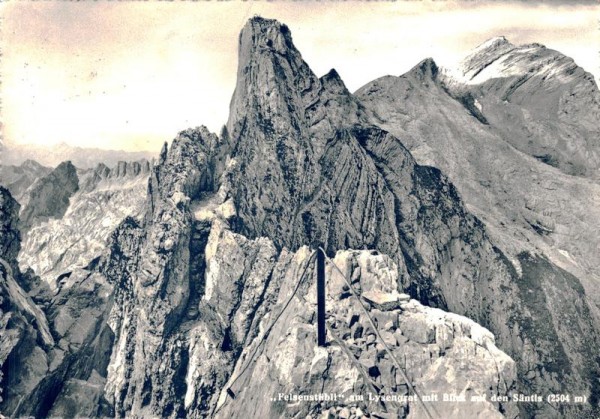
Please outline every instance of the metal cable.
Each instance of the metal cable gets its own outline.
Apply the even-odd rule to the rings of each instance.
[[[333,261],[327,255],[323,249],[319,246],[319,250],[323,252],[326,258],[338,272],[342,277],[353,295],[358,301],[361,307],[373,329],[378,339],[380,340],[395,366],[400,372],[407,385],[412,391],[429,419],[433,419],[433,417],[419,394],[408,378],[405,372],[398,362],[393,354],[381,336],[370,315],[360,298],[346,277],[346,276]]]
[[[328,323],[326,327],[329,333],[333,338],[333,339],[342,350],[348,359],[350,360],[361,375],[365,384],[365,386],[369,387],[373,394],[379,394],[379,391],[375,387],[367,373],[364,370],[364,368],[356,358],[349,350],[345,345],[342,340],[335,333]],[[384,408],[387,413],[387,408],[382,400],[380,400],[379,405]],[[369,400],[370,403],[374,403],[374,401]]]
[[[258,350],[268,337],[274,326],[285,311],[296,294],[302,283],[305,275],[312,260],[316,254],[314,250],[308,259],[305,267],[292,293],[274,320],[264,333],[262,337],[249,358],[249,360],[236,377],[226,389],[227,394],[234,399],[235,395],[232,389],[233,386],[242,375],[246,372],[250,365],[254,362],[254,358]],[[227,399],[213,412],[213,416],[217,414],[222,407],[226,404]]]

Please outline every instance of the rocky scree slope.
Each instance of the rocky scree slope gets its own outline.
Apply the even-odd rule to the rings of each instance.
[[[564,161],[576,161],[579,155],[589,156],[592,163],[597,143],[597,87],[586,73],[561,54],[538,45],[515,47],[502,38],[487,42],[467,58],[458,78],[457,72],[440,69],[430,58],[400,77],[388,76],[375,80],[357,91],[356,95],[371,115],[372,122],[402,138],[404,143],[419,162],[441,168],[457,186],[470,211],[483,221],[492,241],[511,261],[516,271],[516,279],[524,305],[533,315],[535,327],[526,327],[526,334],[537,335],[549,333],[555,336],[554,356],[541,357],[555,366],[546,365],[545,370],[564,371],[566,366],[574,372],[573,379],[597,397],[598,370],[590,366],[599,364],[593,348],[598,336],[600,297],[599,249],[600,187],[595,179],[561,173],[567,165],[555,168],[515,142],[520,137],[506,132],[506,127],[527,127],[521,117],[540,118],[547,106],[546,117],[563,128],[544,133],[546,140],[559,144],[562,133],[581,118],[581,126],[572,132],[578,135],[568,150],[559,150]],[[528,82],[517,86],[501,105],[512,112],[501,112],[488,104],[497,100],[498,88],[514,81],[517,74],[537,86],[535,94],[544,96],[531,99]],[[553,114],[553,110],[564,108],[563,97],[571,97],[569,116],[571,123]],[[519,373],[523,381],[538,380],[531,368],[523,366]],[[566,324],[577,324],[581,331],[590,332],[589,339],[584,340]],[[494,69],[495,64],[504,60],[506,65]],[[535,144],[537,132],[528,136]],[[556,382],[549,387],[560,388]]]
[[[25,194],[21,212],[23,231],[23,249],[19,256],[19,260],[22,270],[30,269],[55,288],[58,278],[68,276],[74,269],[85,267],[102,253],[111,233],[126,216],[139,217],[144,210],[145,198],[150,168],[150,162],[143,160],[138,162],[120,162],[112,169],[101,163],[95,169],[79,170],[68,162],[60,165],[48,175],[37,180]]]

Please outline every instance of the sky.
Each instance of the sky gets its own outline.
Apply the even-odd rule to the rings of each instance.
[[[216,133],[225,124],[236,75],[238,35],[246,20],[254,15],[278,19],[290,27],[295,45],[319,77],[335,67],[351,92],[382,75],[401,75],[424,58],[431,57],[441,66],[453,66],[471,50],[491,37],[504,35],[514,44],[537,42],[563,52],[600,80],[600,4],[596,1],[443,1],[423,0],[388,2],[179,2],[120,2],[14,1],[0,3],[1,37],[0,87],[2,135],[4,143],[57,144],[62,142],[76,146],[112,149],[155,151],[184,128],[205,125]]]

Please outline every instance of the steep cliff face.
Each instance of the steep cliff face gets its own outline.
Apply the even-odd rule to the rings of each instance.
[[[30,268],[45,281],[56,287],[55,281],[62,275],[67,275],[75,269],[85,267],[102,253],[111,234],[120,222],[127,216],[140,217],[144,210],[146,189],[151,165],[146,161],[139,162],[121,162],[112,169],[101,163],[94,169],[70,172],[73,177],[71,181],[78,188],[69,197],[61,211],[62,216],[50,218],[32,218],[28,215],[35,212],[51,211],[44,206],[52,204],[39,197],[39,189],[49,182],[55,182],[57,168],[47,179],[42,179],[28,191],[30,198],[26,199],[27,204],[20,214],[31,219],[23,237],[23,250],[19,256],[19,262],[23,270]]]
[[[113,338],[106,317],[113,301],[113,287],[100,273],[80,269],[75,271],[52,293],[47,292],[37,278],[38,286],[25,289],[22,284],[31,285],[34,281],[19,270],[13,249],[18,250],[18,205],[5,188],[0,188],[0,224],[3,228],[0,238],[0,354],[0,413],[10,417],[30,416],[35,417],[72,417],[76,416],[95,417],[111,414],[110,407],[103,398],[106,368],[112,349]]]
[[[111,351],[112,337],[106,323],[106,307],[111,300],[112,288],[101,275],[81,270],[72,274],[68,283],[41,307],[30,302],[35,318],[27,318],[27,327],[22,327],[19,343],[12,348],[2,366],[4,377],[4,399],[0,405],[0,410],[9,417],[31,416],[36,417],[67,416],[79,416],[94,417],[105,414],[103,410],[102,392],[105,380],[106,363]],[[19,300],[9,293],[8,298],[9,311]],[[14,318],[14,311],[7,314]],[[26,295],[21,288],[19,294]],[[46,337],[43,341],[38,336]]]
[[[257,18],[247,24],[240,37],[239,81],[232,102],[231,116],[228,124],[235,164],[229,172],[234,186],[231,192],[238,212],[236,230],[250,237],[268,236],[278,245],[293,249],[303,244],[322,245],[332,254],[339,248],[375,248],[393,257],[401,272],[400,282],[421,299],[441,306],[462,304],[462,308],[451,308],[475,316],[461,301],[472,299],[473,285],[506,269],[489,244],[479,222],[464,210],[454,188],[439,171],[418,165],[399,140],[371,123],[358,102],[346,89],[334,70],[319,80],[310,70],[293,45],[288,28],[276,22]],[[463,295],[450,297],[457,289],[456,284],[464,282]],[[464,271],[443,272],[444,266],[461,266]],[[462,281],[462,274],[470,280]]]
[[[49,329],[47,320],[43,312],[23,289],[20,284],[21,276],[16,259],[17,254],[20,248],[20,236],[17,228],[19,204],[14,200],[7,189],[0,186],[0,364],[2,368],[0,372],[0,402],[7,400],[3,405],[19,402],[14,396],[21,395],[31,389],[39,380],[46,361],[45,352],[39,346],[47,347],[53,345],[54,341]],[[14,374],[16,359],[23,362],[18,365],[20,373]]]
[[[567,387],[588,394],[596,383],[597,365],[590,376],[588,367],[576,361],[594,356],[574,335],[562,335],[549,330],[532,341],[525,331],[551,318],[558,322],[561,308],[577,302],[580,296],[576,289],[570,288],[563,302],[537,318],[517,284],[519,275],[503,254],[488,239],[482,224],[465,210],[453,185],[435,169],[418,165],[397,138],[410,137],[377,114],[377,104],[364,106],[348,93],[334,71],[321,79],[315,77],[294,48],[287,28],[271,21],[255,19],[246,26],[240,37],[241,53],[236,90],[228,125],[233,157],[237,163],[232,173],[236,188],[232,193],[239,212],[235,230],[251,237],[268,236],[278,245],[294,249],[302,243],[321,244],[332,254],[342,248],[375,248],[393,258],[400,271],[399,283],[410,293],[421,300],[473,318],[493,330],[502,346],[519,361],[520,371],[535,376],[535,389],[543,393],[564,391]],[[425,60],[407,76],[404,95],[387,94],[386,85],[373,87],[374,91],[410,106],[416,100],[421,116],[403,115],[401,110],[392,109],[388,112],[430,134],[430,148],[444,155],[431,131],[450,143],[459,128],[457,122],[467,118],[479,124],[476,133],[489,129],[477,107],[448,95],[439,82],[439,70],[432,60]],[[574,353],[560,384],[557,377],[562,375],[545,368],[555,360],[546,347],[554,348],[551,353]],[[581,330],[592,331],[590,341],[597,341],[593,320],[588,316],[572,318]],[[529,204],[534,208],[527,218],[535,226],[544,225],[543,213],[536,217],[537,205]],[[430,113],[448,123],[452,129],[422,119]],[[477,199],[485,199],[488,194],[480,186]],[[554,407],[541,406],[549,415],[556,414]],[[481,146],[480,153],[490,153],[495,149]],[[513,314],[509,322],[506,314],[509,307]],[[491,164],[501,164],[505,160],[501,157]],[[482,156],[468,156],[481,162]],[[590,309],[586,303],[583,310],[589,314]],[[459,166],[464,163],[457,159],[453,164]],[[536,372],[530,373],[532,363]]]
[[[21,237],[17,225],[20,208],[19,203],[15,200],[7,189],[0,186],[0,210],[2,215],[0,225],[0,235],[1,239],[0,244],[0,256],[6,261],[11,262],[15,261],[20,250],[20,241]]]
[[[2,371],[0,411],[7,416],[62,417],[86,416],[95,417],[110,414],[111,408],[103,398],[107,365],[112,351],[113,335],[107,323],[107,316],[113,302],[114,286],[101,274],[94,270],[92,259],[101,255],[115,227],[127,215],[143,212],[149,164],[132,163],[109,170],[104,166],[77,175],[67,163],[30,187],[29,211],[22,211],[32,224],[24,236],[25,240],[22,249],[18,228],[19,204],[11,198],[7,190],[0,188],[0,305],[0,363]],[[30,269],[22,274],[18,265],[40,269],[44,279],[53,285],[53,290]],[[55,190],[63,184],[78,186],[79,190],[73,194]],[[47,219],[49,214],[61,217]],[[54,193],[63,198],[56,201]]]
[[[501,346],[518,360],[521,379],[529,386],[532,380],[547,391],[571,388],[593,393],[598,379],[597,359],[588,343],[598,341],[599,274],[598,235],[600,229],[597,197],[600,191],[596,181],[570,176],[524,153],[512,143],[515,137],[506,133],[505,127],[521,127],[521,122],[482,105],[487,95],[494,96],[494,91],[480,90],[481,97],[467,94],[476,86],[448,78],[448,71],[439,69],[432,60],[425,60],[408,73],[399,77],[388,76],[374,81],[359,90],[357,95],[368,110],[374,123],[402,138],[419,163],[438,167],[446,173],[457,187],[470,210],[484,222],[492,241],[511,261],[515,268],[515,282],[519,288],[517,299],[493,300],[495,304],[509,304],[511,310],[496,313],[503,319],[513,323],[523,310],[531,315],[530,320],[522,319],[518,339],[511,342],[498,337]],[[468,60],[466,74],[473,76],[478,64],[484,73],[487,54],[492,57],[515,48],[503,40],[495,40],[485,45]],[[560,72],[546,74],[547,90],[564,81],[566,90],[576,81],[570,78],[565,81]],[[485,79],[498,84],[507,82],[509,75],[496,71]],[[558,98],[535,99],[536,106],[556,107]],[[535,348],[536,355],[523,355],[520,340],[525,347]],[[550,275],[540,284],[539,272],[555,272],[558,276]],[[578,69],[575,73],[580,84],[586,81],[584,73]],[[533,55],[529,61],[536,60],[539,47],[530,47]],[[525,48],[520,48],[520,60],[527,62]],[[528,76],[539,81],[544,77],[532,71]],[[519,106],[534,106],[523,96]],[[502,71],[521,71],[517,65],[507,67]],[[575,325],[574,329],[564,328],[565,322]],[[570,385],[558,384],[561,380],[571,381]],[[585,342],[580,339],[580,330],[586,337]],[[585,112],[582,117],[585,122],[589,115]],[[551,408],[546,415],[556,414]],[[598,89],[588,91],[593,96]],[[499,330],[490,325],[497,335]]]
[[[184,411],[185,374],[188,367],[188,344],[190,330],[198,313],[197,305],[204,288],[202,279],[204,268],[202,254],[207,238],[207,224],[194,223],[190,209],[191,198],[200,199],[202,194],[212,191],[211,172],[217,137],[203,130],[183,132],[173,143],[170,153],[164,148],[158,165],[153,171],[150,181],[146,215],[142,224],[129,224],[122,237],[126,240],[115,242],[117,259],[109,258],[104,269],[117,286],[116,303],[110,315],[109,323],[116,337],[115,347],[108,370],[108,381],[105,392],[117,415],[133,414],[171,416],[181,416]],[[200,321],[209,327],[214,323],[206,320]],[[225,369],[216,376],[227,373]]]

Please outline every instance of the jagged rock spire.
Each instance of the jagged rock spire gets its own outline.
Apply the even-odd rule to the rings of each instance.
[[[239,56],[236,88],[230,106],[230,114],[227,126],[233,140],[238,136],[245,117],[249,110],[257,112],[256,117],[274,119],[273,123],[281,128],[289,123],[284,114],[287,109],[293,107],[298,97],[311,88],[318,80],[303,60],[300,53],[293,45],[291,34],[287,26],[273,20],[254,17],[248,21],[241,33],[239,39]]]

